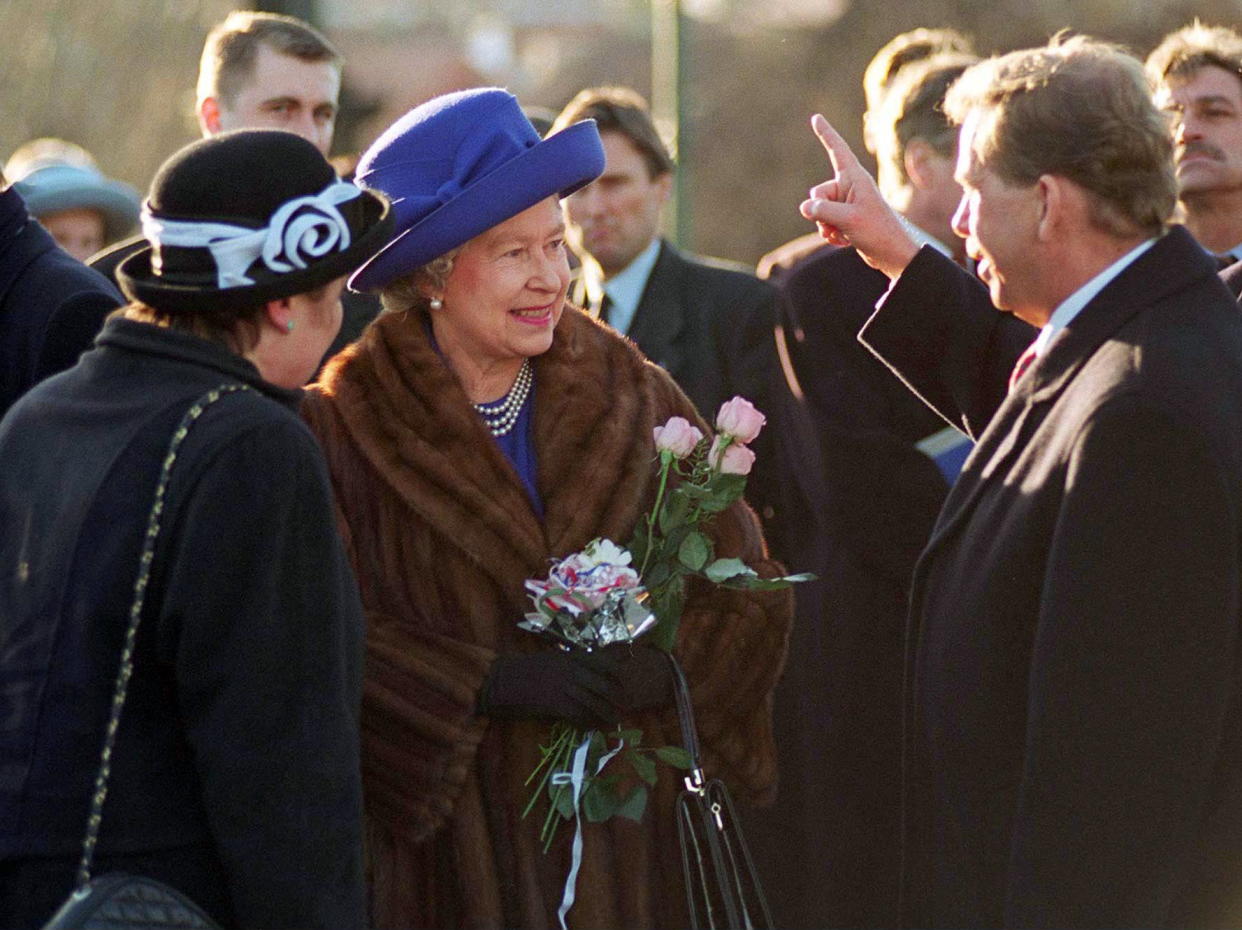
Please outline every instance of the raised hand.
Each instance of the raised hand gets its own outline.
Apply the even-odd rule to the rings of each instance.
[[[884,200],[873,178],[861,165],[848,145],[821,114],[812,117],[812,127],[828,154],[834,173],[833,178],[811,188],[808,199],[799,207],[803,216],[816,222],[823,237],[831,244],[854,247],[866,262],[892,278],[898,277],[920,248],[901,218]]]

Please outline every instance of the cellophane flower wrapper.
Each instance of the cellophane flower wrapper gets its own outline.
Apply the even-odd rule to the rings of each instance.
[[[647,594],[636,571],[629,566],[631,554],[607,540],[595,540],[586,549],[555,563],[546,579],[530,579],[525,583],[535,607],[517,626],[523,629],[551,638],[563,647],[590,650],[614,644],[633,641],[647,631],[656,620],[645,604]]]

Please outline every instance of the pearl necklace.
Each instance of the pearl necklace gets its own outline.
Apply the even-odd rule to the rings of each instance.
[[[494,437],[500,437],[509,433],[514,427],[528,396],[533,383],[533,369],[528,358],[523,361],[513,385],[502,400],[488,404],[472,403],[473,407],[482,418]]]

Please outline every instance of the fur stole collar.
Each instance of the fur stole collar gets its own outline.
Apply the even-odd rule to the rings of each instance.
[[[337,356],[307,396],[308,418],[315,424],[317,404],[331,405],[340,417],[335,423],[404,505],[454,543],[521,603],[521,580],[545,573],[549,559],[578,550],[597,535],[625,543],[651,495],[655,456],[652,428],[674,414],[698,420],[690,403],[662,370],[648,362],[632,345],[576,308],[567,305],[548,352],[533,359],[535,382],[534,436],[539,490],[546,510],[541,526],[516,473],[469,402],[455,376],[431,344],[418,314],[384,314],[368,328],[361,341]],[[323,420],[315,425],[327,445],[346,438],[323,434]]]

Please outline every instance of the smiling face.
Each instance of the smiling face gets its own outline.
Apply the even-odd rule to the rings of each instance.
[[[307,61],[281,53],[266,45],[260,45],[254,61],[253,72],[232,100],[215,99],[213,107],[204,113],[204,127],[212,133],[238,129],[273,128],[291,132],[313,143],[326,157],[331,147],[334,132],[340,86],[340,71],[336,65],[327,61]]]
[[[953,231],[965,240],[966,253],[977,262],[977,275],[987,284],[993,304],[1034,325],[1041,325],[1046,321],[1047,309],[1038,304],[1037,273],[1033,255],[1038,242],[1037,229],[1040,216],[1038,185],[1010,185],[980,160],[978,149],[984,138],[985,115],[979,110],[972,110],[961,127],[955,178],[962,187],[962,196],[953,219]]]
[[[1184,199],[1242,190],[1242,78],[1214,65],[1206,65],[1184,78],[1171,77],[1155,96],[1157,104],[1172,116],[1179,197]]]
[[[502,222],[464,244],[456,256],[442,292],[427,295],[442,300],[443,307],[430,311],[435,338],[456,372],[517,369],[523,359],[544,353],[551,346],[553,331],[562,313],[570,275],[564,240],[564,224],[557,198],[553,196]]]

